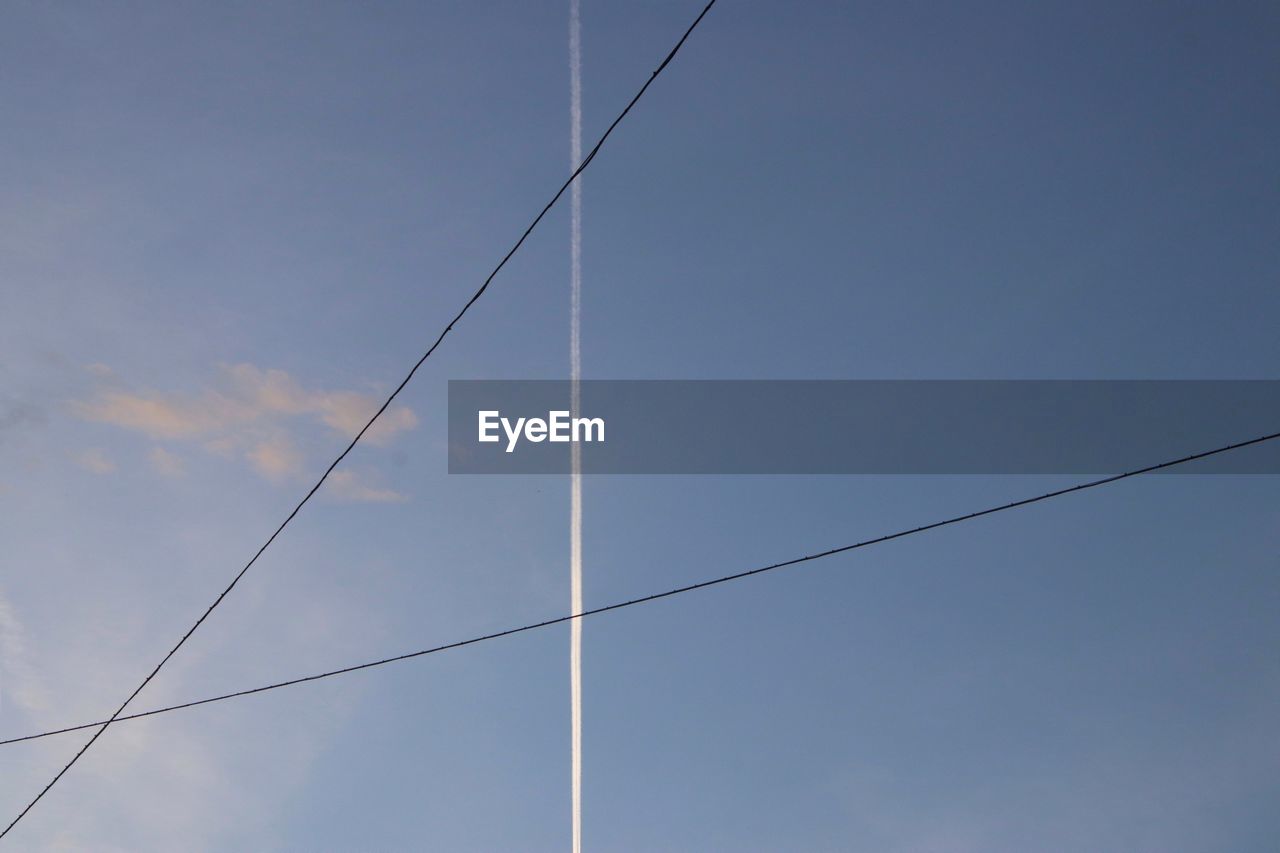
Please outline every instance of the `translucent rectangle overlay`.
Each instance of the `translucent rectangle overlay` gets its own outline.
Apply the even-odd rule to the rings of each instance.
[[[604,421],[603,440],[580,442],[585,474],[1112,474],[1280,431],[1280,380],[583,380],[580,416]],[[499,441],[479,442],[479,412],[497,412],[513,426],[519,418],[548,420],[549,413],[569,410],[570,383],[566,380],[449,381],[449,472],[456,474],[568,474],[570,443],[530,440],[522,433],[513,447],[501,425],[496,428]],[[1280,474],[1280,440],[1173,468],[1183,474]]]

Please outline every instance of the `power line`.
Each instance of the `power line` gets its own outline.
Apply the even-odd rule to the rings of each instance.
[[[1059,497],[1218,455],[1280,438],[1278,432],[1267,435],[1026,498],[800,557],[616,603],[447,644],[311,675],[120,717],[107,721],[83,724],[0,741],[1,746],[63,734],[115,722],[138,719],[311,682],[472,645],[658,600],[871,546]]]
[[[534,219],[481,285],[439,335],[377,411],[325,471],[308,492],[226,587],[141,683],[109,718],[101,723],[101,727],[24,809],[0,833],[0,840],[25,816],[96,741],[111,723],[119,719],[126,708],[149,683],[228,594],[325,482],[330,474],[345,458],[410,381],[420,367],[436,350],[453,327],[485,292],[494,278],[574,181],[592,161],[610,135],[645,93],[651,84],[672,60],[717,0],[710,0],[701,12],[635,95],[599,139],[588,154]]]

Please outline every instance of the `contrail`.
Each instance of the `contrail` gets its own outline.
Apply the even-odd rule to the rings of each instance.
[[[572,852],[581,853],[582,731],[582,684],[581,673],[582,629],[581,620],[573,620],[570,624]],[[570,352],[571,417],[580,416],[581,349],[580,342],[581,278],[581,178],[571,185],[571,245]],[[582,612],[582,481],[580,444],[570,444],[571,460],[570,565],[571,575],[571,612]],[[569,35],[570,90],[571,98],[571,169],[577,169],[582,157],[581,120],[581,55],[580,0],[570,0]]]

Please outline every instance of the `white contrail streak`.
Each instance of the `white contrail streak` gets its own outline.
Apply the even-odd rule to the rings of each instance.
[[[581,620],[570,621],[572,851],[581,853],[582,733],[582,677],[581,669],[582,631]],[[571,185],[571,243],[570,353],[571,417],[580,416],[581,349],[580,344],[581,274],[581,176]],[[582,613],[582,481],[580,444],[570,444],[571,460],[570,554],[571,585],[571,613]],[[570,0],[569,45],[571,112],[571,169],[577,169],[582,157],[581,122],[581,57],[580,0]]]

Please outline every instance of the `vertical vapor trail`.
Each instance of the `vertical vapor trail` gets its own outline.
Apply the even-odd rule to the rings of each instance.
[[[570,620],[572,852],[581,853],[582,725],[582,691],[581,668],[582,632],[581,620]],[[571,185],[571,238],[570,353],[571,417],[579,417],[581,366],[580,333],[581,285],[581,176]],[[580,445],[571,442],[570,570],[571,574],[571,613],[582,613],[582,490]],[[570,0],[569,32],[571,151],[571,169],[577,169],[582,157],[581,122],[581,61],[580,0]]]

